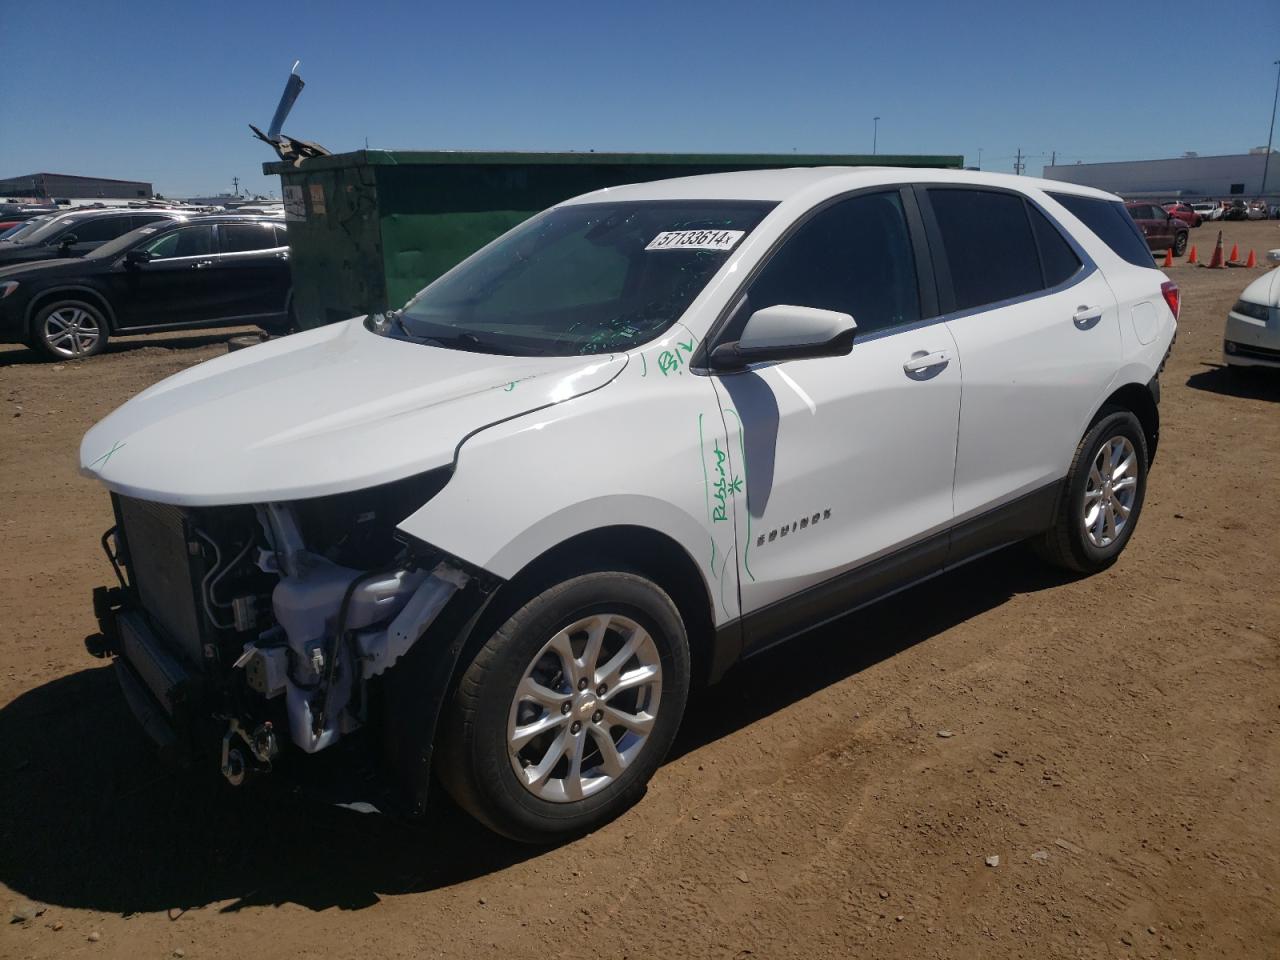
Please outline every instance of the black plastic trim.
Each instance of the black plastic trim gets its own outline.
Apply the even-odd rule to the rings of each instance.
[[[984,555],[1047,530],[1054,521],[1066,480],[1058,480],[876,559],[863,564],[819,584],[717,627],[713,643],[711,683],[716,681],[736,660],[747,658],[787,640]],[[733,654],[741,646],[741,657]]]

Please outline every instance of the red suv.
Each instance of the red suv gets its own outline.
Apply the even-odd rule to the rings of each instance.
[[[1184,255],[1188,244],[1189,228],[1185,222],[1175,217],[1154,203],[1136,201],[1125,204],[1127,210],[1147,242],[1151,251],[1161,251],[1171,248],[1176,256]]]
[[[1172,216],[1186,223],[1191,227],[1199,227],[1202,223],[1202,216],[1189,205],[1181,202],[1172,202],[1164,205],[1163,209]]]

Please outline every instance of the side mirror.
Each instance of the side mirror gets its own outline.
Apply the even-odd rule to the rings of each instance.
[[[846,313],[793,305],[778,305],[755,311],[749,318],[738,341],[719,344],[710,355],[709,361],[711,368],[723,370],[741,369],[751,363],[847,355],[851,351],[856,327],[853,317]]]
[[[73,233],[69,233],[63,235],[55,241],[59,247],[65,249],[78,242],[77,236]]]
[[[149,262],[152,258],[151,252],[145,249],[135,249],[128,250],[125,256],[126,263],[133,265],[140,265]]]

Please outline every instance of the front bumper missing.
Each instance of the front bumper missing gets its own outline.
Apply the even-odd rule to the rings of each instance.
[[[86,649],[95,656],[102,658],[114,655],[113,668],[126,703],[164,761],[178,767],[189,767],[192,757],[190,729],[191,711],[196,692],[195,678],[164,648],[141,614],[123,607],[122,589],[101,587],[94,590],[93,601],[100,632],[85,638]]]

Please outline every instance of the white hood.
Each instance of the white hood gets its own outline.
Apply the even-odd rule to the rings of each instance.
[[[360,318],[273,341],[206,362],[156,384],[115,410],[86,434],[80,450],[82,472],[102,480],[112,490],[133,497],[186,506],[226,505],[290,500],[350,491],[396,480],[451,463],[458,445],[470,434],[489,425],[593,390],[610,382],[626,365],[626,356],[546,358],[510,357],[445,349],[389,339],[368,331]]]

